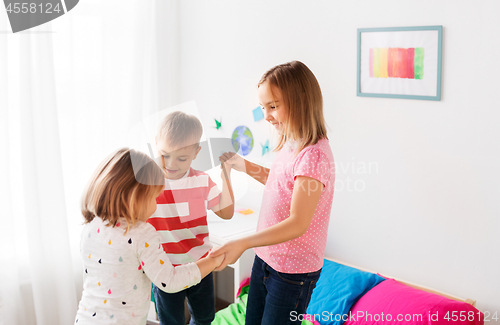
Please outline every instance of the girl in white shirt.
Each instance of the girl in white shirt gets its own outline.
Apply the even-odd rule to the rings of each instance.
[[[201,260],[174,268],[160,244],[160,237],[155,228],[145,221],[156,211],[156,198],[164,188],[164,176],[160,167],[148,156],[135,150],[125,148],[117,151],[104,160],[93,175],[82,198],[82,213],[86,220],[81,241],[81,255],[85,269],[84,274],[83,293],[75,320],[76,324],[131,324],[145,325],[150,303],[151,281],[159,288],[167,292],[176,292],[197,284],[204,277],[213,271],[222,261],[225,256],[208,257]]]

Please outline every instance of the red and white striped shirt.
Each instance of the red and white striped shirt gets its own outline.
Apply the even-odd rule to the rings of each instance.
[[[186,175],[177,180],[166,180],[165,189],[157,199],[157,210],[147,221],[156,228],[161,237],[161,243],[171,262],[175,266],[197,261],[207,255],[212,246],[209,240],[209,233],[207,221],[207,211],[219,203],[221,193],[217,186],[206,173],[190,168]]]

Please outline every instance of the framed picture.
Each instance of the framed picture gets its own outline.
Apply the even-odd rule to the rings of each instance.
[[[419,27],[371,28],[357,29],[358,48],[357,55],[357,96],[415,99],[440,101],[441,97],[442,40],[442,26],[425,26]]]

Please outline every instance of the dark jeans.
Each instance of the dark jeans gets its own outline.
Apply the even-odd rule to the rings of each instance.
[[[313,291],[321,273],[321,269],[315,272],[295,274],[277,272],[256,255],[252,269],[246,315],[246,325],[271,325],[300,324],[299,317],[300,314],[305,314]]]
[[[156,307],[159,320],[161,325],[185,325],[184,302],[187,297],[189,311],[191,316],[190,325],[210,325],[215,316],[214,288],[213,275],[211,272],[209,275],[202,279],[200,283],[196,285],[176,293],[166,293],[153,285],[153,291],[156,303]]]

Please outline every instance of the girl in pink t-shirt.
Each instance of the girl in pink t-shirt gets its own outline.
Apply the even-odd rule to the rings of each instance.
[[[274,67],[265,73],[258,84],[258,97],[266,119],[279,133],[279,142],[275,149],[278,153],[270,169],[252,163],[237,155],[226,153],[219,159],[235,170],[244,172],[265,185],[258,226],[255,234],[230,242],[213,252],[212,257],[225,252],[226,256],[219,269],[235,262],[247,248],[255,248],[256,255],[252,271],[246,315],[246,325],[261,324],[300,324],[300,315],[305,313],[313,290],[319,277],[322,268],[334,188],[334,161],[327,136],[322,107],[322,94],[318,83],[313,73],[302,62],[294,61]]]

